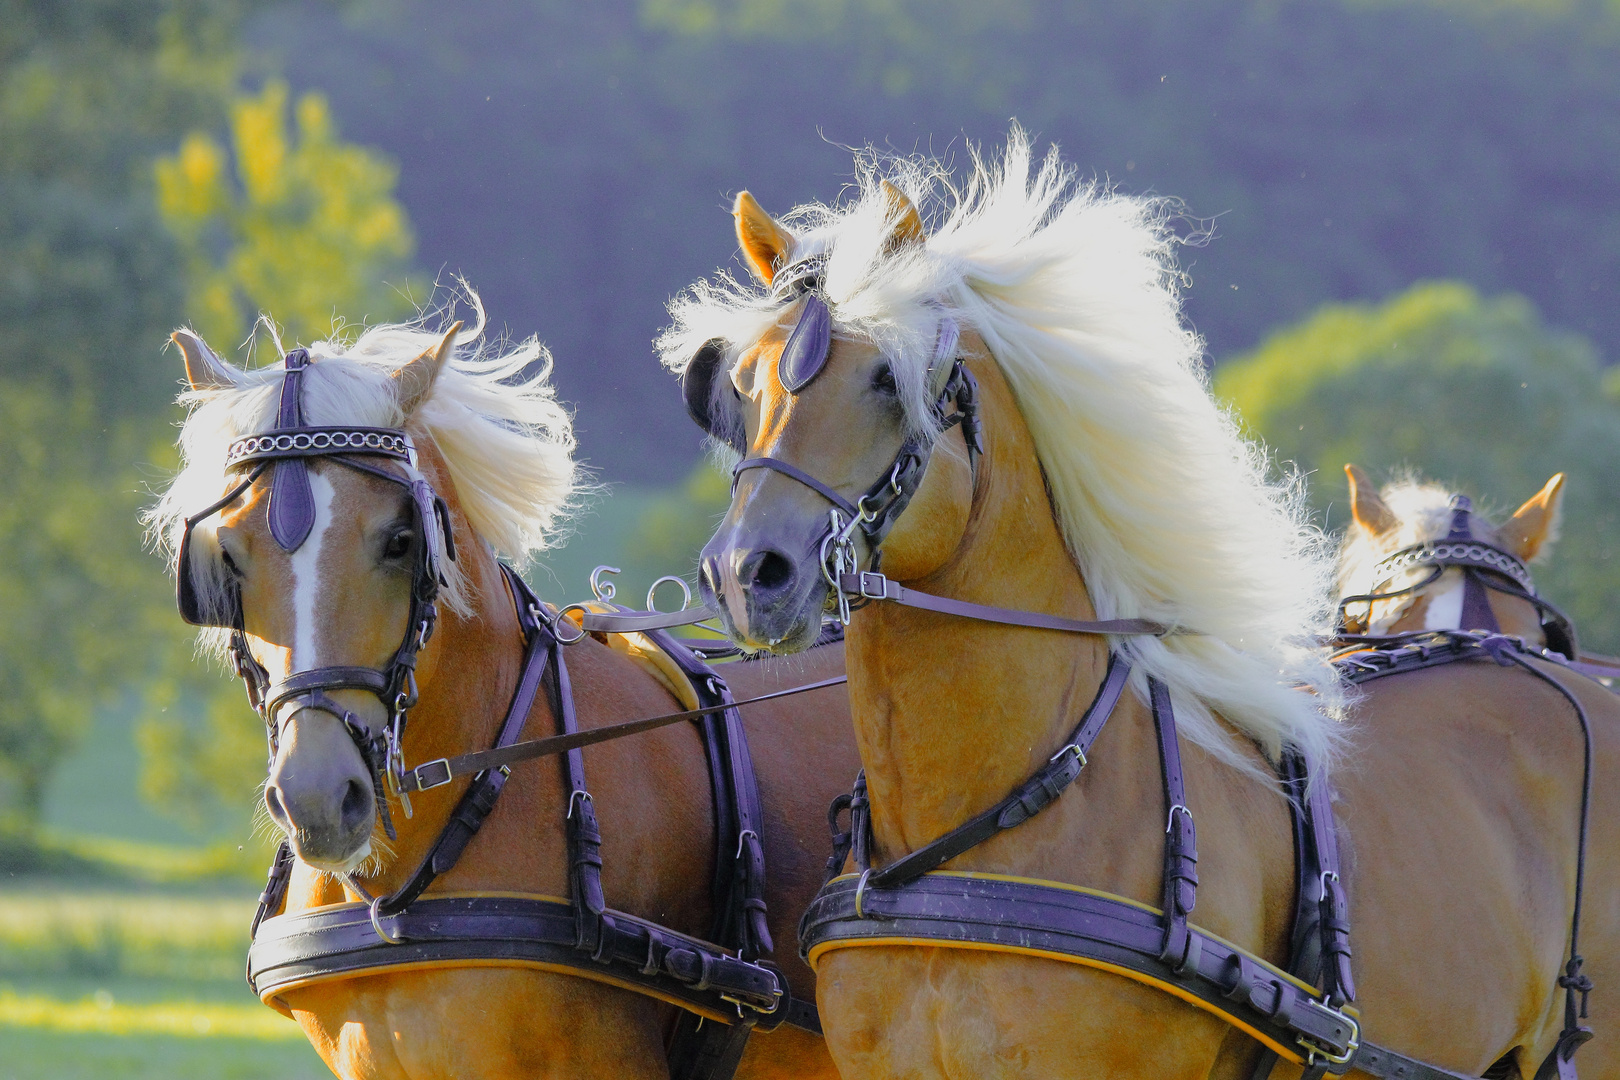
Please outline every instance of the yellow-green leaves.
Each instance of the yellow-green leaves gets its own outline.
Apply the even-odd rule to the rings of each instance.
[[[203,132],[190,134],[174,155],[159,159],[155,166],[158,206],[184,252],[190,323],[220,350],[244,339],[252,322],[261,312],[273,315],[290,340],[309,341],[326,336],[345,321],[379,321],[411,312],[406,264],[414,243],[406,213],[393,195],[398,169],[378,152],[339,139],[325,97],[312,92],[298,98],[288,124],[288,88],[272,80],[258,96],[243,97],[232,106],[230,150]]]

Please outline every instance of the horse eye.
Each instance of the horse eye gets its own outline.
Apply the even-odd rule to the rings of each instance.
[[[891,365],[883,363],[874,370],[871,381],[872,389],[878,393],[887,396],[898,396],[898,390],[897,383]]]
[[[414,533],[407,529],[396,533],[388,539],[384,552],[384,557],[395,560],[404,558],[411,551],[414,541]]]
[[[221,547],[221,560],[223,565],[230,574],[238,578],[244,577],[242,572],[228,550]]]

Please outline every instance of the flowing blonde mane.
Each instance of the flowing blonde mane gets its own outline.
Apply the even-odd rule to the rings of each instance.
[[[1159,639],[1120,639],[1114,647],[1136,659],[1139,695],[1150,672],[1170,684],[1187,737],[1241,769],[1248,760],[1212,714],[1217,712],[1274,757],[1285,743],[1327,758],[1342,741],[1343,691],[1316,643],[1327,624],[1331,555],[1323,536],[1308,524],[1298,478],[1270,481],[1264,453],[1246,441],[1209,393],[1200,340],[1182,323],[1171,204],[1079,182],[1053,149],[1037,166],[1024,133],[1015,127],[999,163],[973,152],[970,178],[959,188],[940,163],[866,155],[859,162],[855,194],[841,206],[802,206],[783,220],[798,236],[792,257],[825,256],[824,290],[841,333],[867,334],[890,356],[913,427],[929,427],[928,404],[945,373],[929,369],[941,309],[980,334],[1014,390],[1043,464],[1062,529],[1101,618],[1149,618],[1202,632]],[[658,342],[666,364],[678,371],[706,340],[725,339],[736,356],[773,323],[787,301],[723,276],[699,283],[670,306],[674,322]],[[890,219],[883,178],[902,189],[933,227],[926,243],[889,251]]]
[[[486,319],[476,293],[464,294],[477,312],[477,325],[462,332],[429,397],[409,419],[433,440],[445,460],[461,507],[477,534],[508,559],[519,560],[547,546],[566,517],[579,482],[570,417],[550,385],[551,357],[535,337],[513,345],[483,340]],[[233,439],[273,427],[284,373],[280,366],[235,371],[233,388],[184,392],[179,399],[190,411],[180,431],[181,469],[146,516],[149,535],[168,557],[172,572],[186,518],[218,500],[235,480],[224,473],[225,450]],[[319,341],[308,347],[313,362],[305,375],[303,406],[308,424],[398,427],[405,425],[391,373],[438,343],[441,334],[426,329],[426,317],[413,323],[379,325],[365,330],[353,342]],[[446,563],[450,583],[440,602],[466,614],[470,603],[454,564]],[[215,518],[199,524],[197,541],[211,534]],[[216,544],[203,544],[203,552],[216,552]]]

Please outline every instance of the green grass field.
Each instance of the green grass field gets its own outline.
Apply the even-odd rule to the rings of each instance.
[[[223,1078],[297,1080],[330,1076],[295,1025],[259,1003],[243,983],[242,967],[253,904],[251,886],[198,882],[183,891],[79,886],[34,878],[0,890],[0,1080],[67,1080],[71,1078]]]

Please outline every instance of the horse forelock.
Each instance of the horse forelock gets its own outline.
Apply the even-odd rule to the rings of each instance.
[[[1198,630],[1201,634],[1120,642],[1142,671],[1162,677],[1176,694],[1188,736],[1230,763],[1252,769],[1215,713],[1274,754],[1287,742],[1326,758],[1342,743],[1343,690],[1315,644],[1328,625],[1332,559],[1326,540],[1308,521],[1299,478],[1268,479],[1269,462],[1210,396],[1200,340],[1181,320],[1173,201],[1122,195],[1098,183],[1081,183],[1053,150],[1037,163],[1022,130],[1015,127],[999,160],[971,148],[967,182],[957,185],[939,161],[868,154],[859,161],[854,195],[840,205],[805,205],[781,219],[799,239],[792,257],[825,254],[823,289],[839,332],[865,334],[890,356],[912,428],[927,431],[941,373],[930,365],[940,314],[979,336],[1008,379],[1037,447],[1065,539],[1102,618],[1144,617]],[[672,324],[658,340],[665,364],[678,372],[703,343],[718,337],[730,343],[732,362],[779,316],[783,300],[724,275],[695,285],[671,304]],[[892,249],[884,178],[905,192],[934,230],[924,243]]]
[[[574,441],[569,413],[557,400],[550,381],[551,357],[535,337],[514,344],[481,340],[482,319],[472,335],[464,335],[424,401],[410,418],[402,413],[392,374],[438,342],[440,335],[418,323],[380,325],[367,329],[352,342],[322,341],[309,346],[312,362],[304,375],[304,421],[311,425],[408,426],[427,459],[435,450],[449,476],[432,478],[463,513],[474,531],[497,551],[517,561],[548,546],[566,523],[582,478],[573,458]],[[190,409],[180,433],[181,468],[145,517],[150,538],[174,566],[186,518],[221,497],[235,480],[224,472],[225,450],[235,438],[274,427],[284,373],[280,365],[238,372],[235,387],[182,394],[180,401]],[[194,544],[201,557],[203,604],[214,602],[227,584],[214,543]],[[468,601],[454,563],[446,563],[449,586],[441,596],[449,609],[465,611]],[[226,632],[204,631],[203,646],[217,652],[225,646]],[[215,518],[198,525],[197,540],[211,536]]]
[[[1375,568],[1384,559],[1403,548],[1447,537],[1451,527],[1453,512],[1450,504],[1454,494],[1451,488],[1409,476],[1393,481],[1381,489],[1380,496],[1397,523],[1380,535],[1353,526],[1346,531],[1338,550],[1337,583],[1340,596],[1365,594],[1381,588],[1405,586],[1428,574],[1427,568],[1416,568],[1395,581],[1377,581]],[[1501,528],[1484,513],[1476,510],[1469,518],[1474,539],[1497,546],[1502,544]]]

